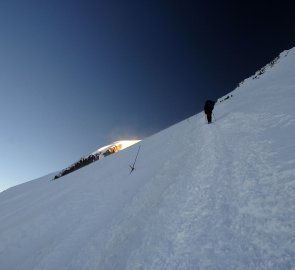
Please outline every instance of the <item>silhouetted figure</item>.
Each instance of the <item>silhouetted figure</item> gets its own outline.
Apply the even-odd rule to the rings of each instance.
[[[205,103],[204,107],[204,111],[207,116],[208,123],[209,125],[212,121],[212,112],[214,108],[215,102],[216,101],[208,100]]]

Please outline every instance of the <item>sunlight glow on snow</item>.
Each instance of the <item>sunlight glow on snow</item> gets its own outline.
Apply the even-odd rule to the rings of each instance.
[[[121,141],[117,141],[111,144],[100,148],[93,153],[94,154],[98,152],[102,152],[107,149],[112,147],[114,148],[114,152],[116,152],[120,151],[137,143],[141,141],[142,140],[119,140]]]

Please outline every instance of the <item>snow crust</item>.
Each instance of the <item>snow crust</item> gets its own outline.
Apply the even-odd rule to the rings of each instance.
[[[273,66],[269,66],[257,77],[252,76],[231,93],[232,97],[216,105],[214,112],[217,121],[210,125],[206,124],[203,112],[191,117],[135,145],[54,181],[50,181],[54,174],[15,187],[0,193],[0,270],[83,270],[148,269],[152,270],[175,269],[218,269],[222,270],[277,269],[295,269],[295,98],[295,49],[283,53]],[[129,165],[133,163],[140,144],[141,146],[134,171],[131,175]]]

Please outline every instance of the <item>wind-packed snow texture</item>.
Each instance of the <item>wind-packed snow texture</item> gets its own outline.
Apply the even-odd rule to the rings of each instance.
[[[210,125],[206,124],[203,112],[191,117],[121,152],[101,160],[55,181],[51,181],[53,174],[10,189],[0,194],[0,270],[97,270],[148,269],[152,270],[175,269],[245,270],[254,269],[295,269],[295,66],[295,49],[282,53],[278,61],[261,72],[246,80],[232,93],[232,97],[216,104],[214,112],[217,121]],[[141,146],[135,168],[131,175],[129,165],[133,163],[139,144]]]

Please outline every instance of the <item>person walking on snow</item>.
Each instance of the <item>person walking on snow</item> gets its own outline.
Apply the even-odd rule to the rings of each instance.
[[[208,123],[209,125],[212,121],[212,112],[214,108],[215,102],[216,101],[208,100],[205,103],[204,107],[204,111],[207,116]]]

